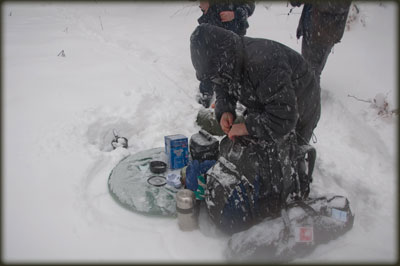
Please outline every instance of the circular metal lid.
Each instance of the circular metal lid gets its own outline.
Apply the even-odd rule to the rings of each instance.
[[[163,176],[152,176],[148,178],[147,182],[152,185],[155,186],[164,186],[166,183],[166,178]]]

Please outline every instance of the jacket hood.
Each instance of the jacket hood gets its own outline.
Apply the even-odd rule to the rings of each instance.
[[[192,63],[196,71],[196,78],[201,81],[215,77],[221,77],[232,80],[239,77],[242,63],[243,44],[240,36],[232,32],[219,27],[208,24],[201,24],[195,29],[190,38],[190,47]]]

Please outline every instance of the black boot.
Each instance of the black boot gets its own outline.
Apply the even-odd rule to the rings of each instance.
[[[311,180],[309,180],[309,178],[307,174],[307,168],[306,164],[305,159],[298,161],[298,171],[300,186],[300,196],[302,199],[306,199],[308,196],[310,192],[310,186]]]
[[[299,195],[302,200],[308,198],[310,191],[310,184],[312,181],[312,176],[315,164],[316,156],[316,150],[310,145],[302,145],[298,147],[297,162],[298,179],[299,183],[298,191],[300,195]]]

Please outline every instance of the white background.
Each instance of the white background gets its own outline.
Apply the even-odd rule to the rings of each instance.
[[[75,3],[2,3],[2,142],[2,258],[4,262],[222,262],[227,238],[212,232],[205,227],[189,233],[179,231],[176,219],[147,217],[121,208],[108,194],[107,181],[110,171],[124,157],[142,150],[163,146],[163,136],[173,134],[183,134],[189,137],[200,129],[193,123],[201,106],[195,101],[198,85],[190,58],[189,39],[201,14],[197,2],[104,3],[94,2]],[[397,59],[397,5],[389,2],[377,3],[356,3],[361,13],[350,12],[355,19],[329,58],[322,75],[322,116],[316,131],[317,162],[312,189],[313,195],[338,194],[349,198],[355,217],[354,228],[343,236],[317,248],[313,253],[296,262],[397,262],[397,137],[398,115],[379,115],[373,104],[359,101],[348,94],[371,102],[379,92],[386,97],[390,109],[398,108]],[[254,14],[249,19],[248,36],[272,39],[282,43],[301,52],[301,41],[294,37],[302,8],[295,8],[288,16],[291,6],[284,2],[258,2]],[[129,139],[129,149],[111,150],[113,128]],[[66,57],[57,56],[63,49]]]

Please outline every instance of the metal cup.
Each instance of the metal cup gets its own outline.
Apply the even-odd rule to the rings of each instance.
[[[188,189],[182,189],[177,192],[176,197],[176,206],[178,217],[178,222],[179,228],[183,231],[191,231],[197,229],[198,227],[197,213],[195,208],[196,206],[195,202],[196,202],[195,196],[194,192]]]

